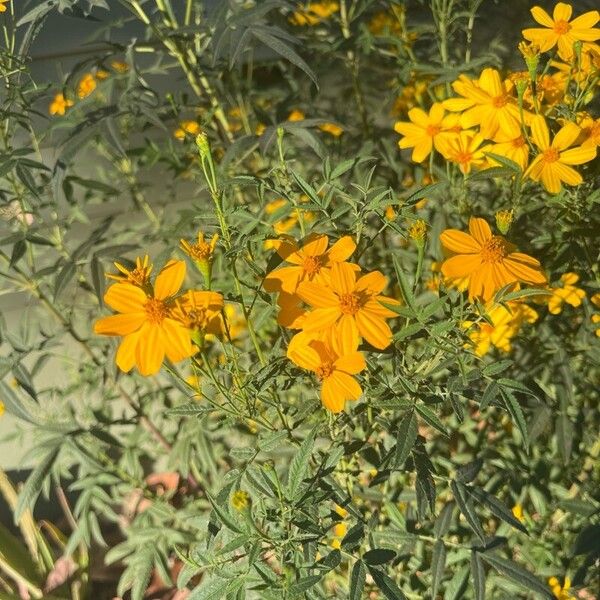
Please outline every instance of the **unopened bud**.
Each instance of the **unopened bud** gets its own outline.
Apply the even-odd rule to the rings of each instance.
[[[514,214],[512,210],[499,210],[495,215],[496,224],[499,231],[505,236],[508,232],[512,223]]]
[[[415,243],[417,247],[422,248],[425,242],[427,231],[427,226],[424,220],[418,219],[410,226],[408,232],[410,237]]]
[[[210,155],[210,143],[207,135],[203,131],[196,136],[195,142],[198,148],[200,154],[203,159]]]

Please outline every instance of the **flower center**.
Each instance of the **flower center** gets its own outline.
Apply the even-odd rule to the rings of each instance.
[[[143,305],[145,310],[147,319],[150,323],[155,324],[161,324],[163,320],[167,317],[168,313],[168,308],[162,300],[151,298]]]
[[[441,129],[439,126],[433,125],[428,125],[426,129],[426,134],[431,137],[433,137],[440,133]]]
[[[324,362],[317,368],[316,373],[317,378],[321,381],[331,376],[334,370],[333,363],[329,362]]]
[[[494,332],[495,328],[491,325],[487,323],[482,323],[481,322],[480,327],[481,332],[485,334],[490,335]]]
[[[590,128],[590,132],[589,137],[591,139],[598,145],[600,145],[600,121],[598,121]]]
[[[554,27],[553,28],[554,32],[560,35],[562,35],[566,34],[570,31],[571,27],[571,26],[568,21],[564,20],[559,20],[554,23]]]
[[[190,249],[189,253],[192,258],[199,261],[206,261],[210,259],[212,255],[212,249],[210,244],[205,242],[198,242],[190,245]]]
[[[347,314],[352,315],[356,314],[359,310],[361,305],[359,297],[355,294],[349,293],[340,295],[340,309],[343,314]]]
[[[547,148],[543,153],[543,158],[544,162],[548,163],[552,163],[558,161],[560,157],[560,155],[559,151],[554,148]]]
[[[501,261],[506,255],[506,248],[504,239],[499,236],[492,236],[483,246],[481,252],[481,258],[484,263],[496,263]]]
[[[464,165],[468,164],[472,161],[473,155],[472,153],[467,151],[462,150],[457,152],[456,151],[455,158],[454,156],[456,162],[462,165]]]
[[[508,98],[506,94],[501,94],[501,95],[494,97],[492,103],[495,108],[501,108],[505,106],[508,102]]]
[[[525,140],[523,136],[519,136],[519,137],[512,140],[512,146],[515,148],[520,148],[524,146],[525,144]]]
[[[303,264],[303,269],[308,276],[311,277],[316,274],[320,272],[322,265],[321,256],[309,256],[304,259]]]

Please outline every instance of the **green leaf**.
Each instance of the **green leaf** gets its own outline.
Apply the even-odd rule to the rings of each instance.
[[[469,567],[466,566],[461,569],[456,571],[449,583],[447,584],[444,596],[444,600],[458,600],[462,598],[466,589],[469,572]]]
[[[405,596],[395,582],[387,575],[378,569],[369,567],[369,571],[375,583],[387,600],[406,600]]]
[[[488,507],[493,514],[513,527],[524,533],[528,534],[527,529],[519,520],[515,518],[511,511],[505,505],[492,495],[485,490],[471,486],[465,486],[465,490],[480,503]]]
[[[434,535],[439,538],[443,537],[449,530],[451,524],[454,511],[456,505],[454,501],[449,501],[451,502],[446,503],[438,516],[434,525]]]
[[[515,162],[508,158],[491,152],[484,152],[485,155],[490,158],[504,166],[511,171],[516,174],[520,174],[522,171],[521,167]]]
[[[488,554],[484,553],[480,555],[483,560],[489,564],[501,574],[507,577],[518,585],[529,590],[537,593],[549,600],[553,600],[554,596],[551,592],[547,585],[538,579],[528,571],[512,561],[507,559],[502,558],[494,554]]]
[[[68,284],[75,274],[76,268],[73,262],[69,261],[59,272],[56,277],[54,285],[54,300],[56,301],[61,293]]]
[[[507,389],[501,389],[501,393],[505,401],[505,405],[512,418],[519,430],[524,443],[527,449],[529,448],[529,440],[525,418],[519,403],[515,396]]]
[[[225,508],[219,505],[213,498],[209,492],[205,490],[206,496],[211,504],[213,509],[223,524],[231,530],[237,533],[242,533],[242,531],[229,514]]]
[[[417,312],[416,301],[410,285],[407,279],[399,260],[399,256],[395,255],[393,257],[393,261],[401,292],[405,302],[413,311],[416,316]]]
[[[564,463],[568,463],[571,455],[574,432],[574,426],[566,414],[562,414],[557,417],[555,427],[557,438],[557,442],[560,453]]]
[[[513,360],[500,360],[492,363],[488,365],[483,368],[482,373],[485,376],[493,376],[498,374],[513,365]]]
[[[450,484],[451,489],[458,506],[461,512],[464,516],[469,526],[477,536],[481,544],[485,544],[485,535],[471,501],[467,494],[464,485],[458,482],[452,481]]]
[[[37,566],[27,551],[25,545],[17,538],[0,522],[0,556],[6,564],[23,578],[33,585],[39,586],[43,584],[43,581],[39,574]]]
[[[491,381],[486,388],[482,396],[480,403],[480,410],[483,410],[497,397],[500,392],[500,387],[495,381]]]
[[[348,600],[361,600],[366,581],[366,567],[363,561],[357,560],[353,567],[350,575],[349,592],[349,596]]]
[[[27,510],[32,510],[35,503],[42,489],[45,480],[54,464],[59,452],[59,448],[55,447],[41,460],[40,460],[31,473],[20,492],[14,513],[14,523],[18,524],[23,514]]]
[[[291,501],[296,500],[299,494],[300,486],[307,473],[316,435],[316,428],[309,435],[302,443],[291,462],[289,470],[287,485],[287,496]]]
[[[393,560],[396,556],[396,552],[392,550],[388,549],[373,549],[366,552],[362,557],[364,561],[367,565],[374,566],[384,564]]]
[[[418,425],[417,418],[414,412],[412,411],[405,415],[398,426],[397,439],[394,461],[394,468],[400,468],[404,463],[408,457],[416,441],[418,432]]]
[[[313,587],[322,579],[322,575],[314,575],[312,576],[308,576],[301,579],[296,582],[289,587],[288,592],[290,597],[296,597]]]
[[[303,192],[308,196],[310,200],[316,204],[316,206],[322,207],[323,205],[321,199],[316,192],[309,183],[304,180],[299,174],[292,170],[291,173],[296,182]]]
[[[415,407],[417,411],[426,422],[445,436],[450,437],[446,429],[436,414],[426,406],[422,404],[416,404]]]
[[[473,591],[474,589],[475,600],[485,600],[485,587],[486,575],[484,566],[480,556],[475,550],[471,554],[471,574],[473,581]]]
[[[432,588],[431,597],[435,600],[444,572],[446,560],[446,549],[442,540],[438,539],[435,543],[433,548],[431,564]]]
[[[225,596],[231,580],[215,577],[203,579],[202,581],[191,593],[187,598],[187,600],[219,600]]]

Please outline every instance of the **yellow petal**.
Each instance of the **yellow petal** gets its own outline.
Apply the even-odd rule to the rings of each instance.
[[[350,236],[344,236],[334,243],[327,253],[330,262],[341,262],[348,259],[356,249],[356,244]]]
[[[328,236],[322,235],[311,234],[308,238],[308,240],[303,246],[300,252],[302,254],[305,256],[321,256],[326,252],[328,244]]]
[[[558,150],[563,150],[572,145],[580,134],[582,130],[577,125],[571,122],[567,122],[558,132],[554,138],[551,146]]]
[[[441,271],[444,276],[453,279],[457,279],[470,276],[474,271],[480,267],[481,263],[481,257],[477,254],[472,254],[470,255],[460,255],[454,256],[444,261],[441,267]]]
[[[356,291],[366,291],[371,294],[379,294],[387,286],[387,278],[379,271],[374,271],[360,277],[356,283],[355,288]]]
[[[331,284],[334,291],[338,294],[346,294],[351,293],[354,289],[356,281],[356,271],[347,263],[334,263],[331,269]]]
[[[430,123],[428,115],[420,108],[413,108],[408,111],[408,116],[411,122],[415,123],[417,125],[422,128],[427,128]]]
[[[338,354],[342,355],[351,353],[357,350],[359,343],[359,332],[355,318],[351,315],[343,315],[336,324],[334,331],[335,337],[335,341],[334,346]]]
[[[163,337],[165,341],[165,348],[167,357],[171,362],[175,363],[187,358],[193,354],[191,339],[189,330],[175,320],[167,318],[162,323],[163,333]]]
[[[560,156],[560,162],[569,165],[577,165],[592,161],[596,156],[597,151],[595,147],[591,146],[581,147],[582,146],[563,151]]]
[[[462,231],[454,229],[447,229],[440,236],[440,241],[446,250],[459,254],[472,254],[479,253],[481,249],[481,245],[470,235]]]
[[[124,337],[118,349],[115,359],[117,365],[123,372],[129,372],[135,364],[136,360],[136,351],[139,338],[139,332],[136,332]]]
[[[297,294],[302,300],[314,308],[326,308],[337,307],[339,304],[339,299],[332,291],[332,290],[318,283],[312,282],[303,282],[298,286]]]
[[[546,27],[553,28],[554,24],[553,20],[545,10],[538,6],[534,6],[530,11],[532,15],[536,22]]]
[[[288,346],[287,357],[295,364],[300,367],[315,372],[321,364],[321,358],[315,349],[310,346],[311,337],[304,332],[300,332],[293,337]]]
[[[363,355],[359,352],[352,352],[341,357],[335,361],[334,365],[336,369],[350,374],[356,374],[366,369],[366,363]]]
[[[128,313],[109,316],[98,320],[94,325],[94,331],[96,334],[113,336],[125,336],[130,334],[139,329],[146,319],[146,312],[136,312],[134,313]]]
[[[159,325],[152,325],[146,323],[139,333],[139,338],[136,349],[136,363],[139,371],[142,375],[147,376],[154,375],[160,370],[164,357],[165,352],[161,329]]]
[[[329,410],[334,413],[338,413],[342,411],[345,404],[345,400],[343,390],[341,390],[336,386],[335,381],[328,378],[323,381],[321,389],[321,400],[323,405]]]
[[[303,324],[303,330],[307,332],[316,332],[325,330],[334,325],[334,324],[341,315],[339,307],[332,307],[328,308],[318,308],[306,314]]]
[[[171,260],[163,268],[157,276],[154,287],[154,296],[158,299],[164,299],[174,295],[179,291],[185,277],[186,269],[185,261],[179,260]]]
[[[148,299],[145,293],[140,288],[128,283],[117,283],[110,286],[105,295],[104,300],[107,305],[113,309],[121,313],[131,313],[143,311],[143,307]]]
[[[600,19],[600,13],[596,10],[585,13],[574,19],[570,22],[571,30],[583,29],[587,29],[594,28]],[[598,31],[599,36],[600,35],[600,31]]]
[[[391,330],[385,321],[375,313],[373,313],[363,308],[356,313],[355,317],[359,332],[366,341],[376,348],[380,349],[384,349],[389,346],[392,340],[392,334]]]
[[[479,84],[480,88],[493,97],[501,96],[504,92],[500,76],[497,70],[492,68],[487,68],[482,71],[479,80]]]
[[[478,243],[482,245],[492,238],[492,233],[489,224],[484,219],[475,217],[471,217],[469,221],[469,231],[471,235]]]
[[[560,2],[555,5],[553,13],[553,19],[556,23],[556,21],[569,21],[572,15],[572,6],[562,2]]]
[[[546,150],[550,146],[549,131],[545,119],[542,115],[537,115],[532,118],[531,127],[532,138],[535,144],[542,150]]]

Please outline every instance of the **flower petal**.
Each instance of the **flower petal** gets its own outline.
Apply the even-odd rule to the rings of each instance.
[[[564,150],[573,144],[581,132],[581,129],[575,124],[571,122],[567,122],[558,132],[554,138],[551,145],[554,148],[558,150]]]
[[[355,320],[353,316],[344,314],[336,324],[335,328],[334,343],[335,350],[341,355],[349,354],[357,350],[359,343],[359,331]]]
[[[293,337],[288,346],[287,357],[295,364],[300,367],[315,372],[321,364],[321,359],[318,353],[314,348],[310,346],[311,337],[304,332],[300,332]]]
[[[375,348],[384,349],[389,346],[392,340],[392,331],[384,320],[376,314],[363,308],[356,313],[355,317],[359,332],[364,339]]]
[[[531,127],[532,138],[535,144],[542,150],[546,150],[550,144],[549,130],[544,117],[541,115],[537,115],[532,118]]]
[[[482,72],[479,78],[479,84],[480,88],[493,97],[501,96],[504,92],[500,76],[497,70],[492,68],[485,68]]]
[[[338,294],[348,294],[353,291],[356,283],[356,271],[347,263],[334,263],[331,269],[331,284],[334,291]]]
[[[481,246],[473,237],[465,232],[455,229],[447,229],[440,236],[440,240],[445,249],[451,252],[459,254],[475,254],[480,252]]]
[[[182,260],[171,260],[163,268],[157,276],[154,287],[154,297],[161,300],[174,295],[179,291],[185,277],[186,271],[186,263]]]
[[[190,357],[193,353],[193,349],[189,330],[180,323],[172,319],[167,318],[162,322],[163,336],[165,344],[166,355],[171,362],[176,363],[186,358]]]
[[[544,26],[550,28],[554,27],[554,22],[550,16],[545,10],[538,6],[534,6],[530,11],[535,21]]]
[[[574,19],[570,22],[571,30],[583,29],[587,29],[594,28],[596,24],[600,21],[600,14],[597,10],[593,10],[582,14]],[[600,30],[598,33],[600,34]]]
[[[164,342],[162,336],[162,331],[160,326],[146,323],[139,333],[139,339],[136,348],[136,363],[140,374],[146,376],[155,375],[160,369],[165,355]]]
[[[343,390],[340,390],[335,381],[330,378],[329,377],[323,381],[321,389],[321,400],[323,405],[329,410],[334,413],[342,412],[345,404],[345,399]]]
[[[319,235],[311,234],[308,238],[308,240],[303,246],[300,252],[302,254],[305,256],[321,256],[326,252],[328,244],[328,235]]]
[[[117,336],[126,336],[138,330],[142,325],[147,317],[145,312],[128,313],[113,315],[97,320],[94,326],[94,333],[102,335]]]
[[[366,291],[371,294],[378,294],[387,286],[387,278],[379,271],[373,271],[360,277],[356,283],[355,288],[356,291]]]
[[[363,354],[359,352],[351,352],[337,359],[334,363],[335,368],[340,371],[350,374],[356,374],[366,369],[366,363]]]
[[[312,282],[303,282],[298,286],[297,295],[305,302],[314,308],[324,308],[337,307],[339,304],[339,300],[332,290],[318,283]]]
[[[555,5],[553,13],[553,18],[554,22],[559,21],[569,21],[572,15],[572,6],[562,2],[560,2]]]
[[[492,238],[492,234],[491,229],[489,225],[486,220],[481,218],[475,217],[471,217],[469,221],[469,231],[471,235],[478,243],[482,245]]]
[[[560,162],[569,165],[577,165],[592,161],[596,156],[597,149],[592,146],[581,147],[572,148],[561,153],[560,158]]]
[[[136,351],[140,336],[138,331],[124,337],[120,344],[116,354],[115,361],[118,367],[124,372],[128,372],[135,366],[136,360]]]
[[[306,314],[303,324],[303,330],[306,332],[317,332],[325,330],[333,326],[341,314],[339,307],[318,308]]]
[[[327,253],[328,258],[330,262],[341,262],[348,259],[356,249],[356,244],[350,236],[344,236],[334,243]]]
[[[530,284],[544,284],[547,280],[545,276],[541,271],[541,267],[535,268],[530,261],[531,257],[517,253],[513,253],[505,258],[503,262],[504,265],[510,273],[520,281]],[[521,256],[526,257],[527,260],[520,260]]]
[[[107,305],[116,311],[123,313],[131,313],[143,311],[143,305],[147,302],[148,298],[143,290],[129,283],[117,283],[110,286],[105,295],[104,300]]]

